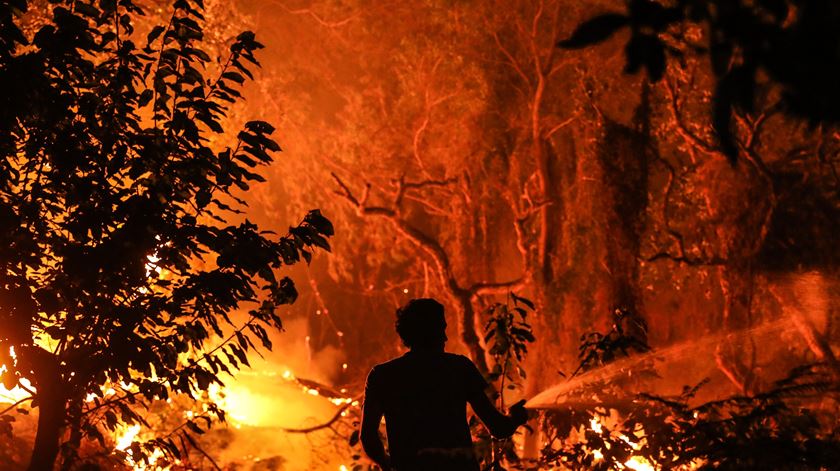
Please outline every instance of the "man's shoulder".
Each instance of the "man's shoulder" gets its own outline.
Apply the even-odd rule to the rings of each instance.
[[[449,352],[445,352],[445,357],[448,362],[460,365],[473,365],[473,362],[467,357],[463,355]]]
[[[385,374],[400,368],[400,365],[404,363],[404,357],[400,356],[378,364],[374,365],[371,369],[369,375],[370,376]]]
[[[403,355],[378,364],[372,367],[369,374],[386,374],[390,372],[400,371],[405,368],[410,368],[413,366],[411,357],[407,355]],[[443,360],[443,364],[464,367],[474,366],[474,364],[469,358],[463,355],[449,352],[442,352],[438,358]]]

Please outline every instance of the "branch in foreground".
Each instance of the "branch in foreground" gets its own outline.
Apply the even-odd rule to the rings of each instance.
[[[339,407],[335,414],[328,420],[320,424],[309,427],[301,428],[286,428],[284,427],[281,429],[289,433],[294,433],[305,434],[314,432],[328,428],[330,428],[343,417],[346,410],[352,407],[354,402],[358,403],[362,396],[355,396],[351,402],[346,403]]]
[[[28,396],[17,401],[1,411],[0,412],[0,416],[4,415],[24,402],[29,401],[34,399],[34,396]]]

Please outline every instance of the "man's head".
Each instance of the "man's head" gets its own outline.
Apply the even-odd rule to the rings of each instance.
[[[447,338],[445,333],[446,325],[443,305],[433,299],[425,298],[413,299],[396,311],[396,330],[405,345],[411,349],[428,349],[443,348]]]

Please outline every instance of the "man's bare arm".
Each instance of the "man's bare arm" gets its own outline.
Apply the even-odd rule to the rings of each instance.
[[[388,471],[391,469],[389,456],[386,452],[378,431],[383,414],[381,407],[377,404],[366,400],[363,406],[363,411],[360,435],[360,439],[363,449],[368,457],[384,470]]]
[[[511,415],[505,415],[498,411],[483,391],[477,393],[468,400],[473,410],[485,425],[493,436],[497,438],[506,438],[512,435],[518,427],[527,421],[527,413],[523,407],[524,402],[523,400],[511,407]]]

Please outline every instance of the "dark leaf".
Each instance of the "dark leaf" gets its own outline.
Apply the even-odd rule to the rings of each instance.
[[[782,21],[786,19],[789,11],[788,2],[784,0],[759,0],[758,3],[760,6],[768,11],[775,17],[776,21]]]
[[[625,72],[630,73],[636,73],[642,65],[647,69],[650,80],[655,82],[661,79],[665,71],[666,63],[665,48],[663,43],[655,36],[643,34],[635,34],[628,43],[625,50],[627,61],[625,68]]]
[[[150,32],[147,37],[147,41],[149,44],[153,42],[165,31],[165,27],[160,25],[156,25]]]
[[[511,293],[512,298],[516,301],[515,302],[523,304],[527,306],[532,310],[535,310],[535,306],[533,302],[529,299],[522,297],[515,295],[517,294]]]
[[[579,25],[569,38],[558,43],[559,47],[570,49],[581,48],[604,41],[621,28],[629,25],[629,19],[626,15],[614,13],[608,13],[593,18]]]

